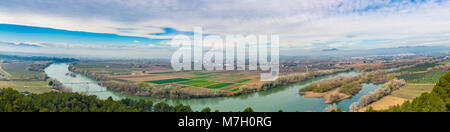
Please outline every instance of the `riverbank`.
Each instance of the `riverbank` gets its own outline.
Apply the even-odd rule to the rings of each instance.
[[[361,85],[364,83],[369,83],[380,84],[389,81],[389,79],[393,79],[395,75],[387,74],[387,71],[382,70],[380,71],[376,71],[368,73],[364,73],[360,75],[352,77],[338,77],[330,79],[322,80],[300,89],[298,93],[308,98],[322,98],[325,104],[334,103],[351,97],[356,94],[360,92],[363,86]]]
[[[263,91],[296,83],[303,81],[312,79],[323,76],[346,72],[348,72],[352,69],[344,69],[322,70],[305,73],[297,73],[282,75],[276,81],[268,82],[259,82],[259,72],[235,72],[231,71],[213,72],[176,72],[172,71],[156,72],[154,70],[143,68],[139,68],[133,65],[105,64],[95,64],[97,63],[81,64],[77,63],[69,66],[69,70],[76,73],[84,75],[97,81],[99,85],[103,86],[110,90],[117,92],[139,96],[153,97],[158,98],[185,99],[194,98],[205,98],[224,97],[235,96]],[[121,70],[125,67],[131,67],[132,71],[125,72]],[[146,65],[138,67],[151,67]],[[118,70],[123,72],[119,75]],[[141,72],[135,72],[139,70]]]
[[[83,75],[79,74],[74,78],[69,76],[65,76],[65,73],[71,72],[68,69],[68,64],[60,63],[49,66],[45,71],[50,77],[59,81],[67,87],[72,89],[72,92],[82,92],[88,95],[95,95],[102,99],[106,99],[111,96],[115,100],[128,98],[135,100],[146,100],[156,102],[164,102],[171,105],[184,104],[189,104],[193,110],[198,111],[206,107],[210,107],[213,110],[217,110],[226,112],[229,111],[241,111],[249,106],[258,112],[274,112],[281,109],[286,112],[309,111],[321,112],[329,105],[322,102],[322,99],[314,98],[306,98],[303,96],[296,94],[299,89],[317,81],[332,78],[339,76],[356,76],[360,74],[355,72],[346,72],[330,75],[318,77],[309,80],[303,81],[289,85],[267,90],[241,95],[227,97],[205,98],[178,99],[162,98],[157,98],[124,94],[108,90],[107,88],[99,85],[97,81],[91,79]],[[340,101],[337,105],[337,107],[343,110],[348,110],[350,104],[358,100],[360,96],[366,94],[367,92],[377,88],[377,85],[368,85],[364,84],[361,92],[351,98]]]

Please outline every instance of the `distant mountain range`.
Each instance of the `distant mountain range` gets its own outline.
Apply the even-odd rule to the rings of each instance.
[[[450,47],[446,46],[402,46],[404,47],[384,48],[369,49],[357,50],[349,50],[333,48],[329,49],[313,49],[309,50],[301,49],[280,49],[280,55],[282,58],[303,57],[351,57],[362,56],[385,55],[412,54],[419,55],[427,55],[443,53],[450,53]],[[61,54],[41,52],[42,48],[51,48],[51,46],[45,44],[33,43],[27,43],[25,42],[21,43],[1,42],[0,40],[0,46],[3,50],[0,49],[0,53],[11,55],[34,55],[58,57],[70,57],[79,58],[83,55],[73,53]],[[15,49],[32,49],[33,52],[19,51],[10,51],[7,49],[12,47],[15,47]],[[114,56],[110,58],[115,58]]]
[[[443,53],[450,53],[450,47],[444,46],[402,46],[404,47],[384,48],[369,49],[359,50],[342,50],[334,48],[330,49],[316,50],[296,50],[292,49],[292,50],[281,51],[283,57],[293,56],[302,57],[348,57],[361,56],[384,55],[391,55],[406,54],[427,55]]]
[[[368,50],[365,50],[359,51],[359,55],[360,54],[379,55],[384,55],[401,54],[410,53],[420,55],[434,54],[441,53],[449,52],[450,51],[450,47],[442,46],[402,46],[404,47],[388,48],[380,48]],[[356,53],[357,55],[358,51],[355,51],[355,55]]]
[[[336,48],[333,48],[329,49],[324,49],[321,51],[338,51],[338,49]]]

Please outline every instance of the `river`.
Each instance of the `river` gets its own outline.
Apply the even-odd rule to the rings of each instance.
[[[105,99],[111,97],[114,99],[124,99],[122,98],[153,100],[155,103],[162,101],[172,105],[179,104],[189,104],[193,110],[201,110],[202,108],[209,107],[213,110],[218,110],[223,112],[234,111],[241,111],[247,107],[252,107],[254,111],[263,112],[275,112],[281,109],[286,112],[305,111],[322,111],[329,105],[324,103],[321,98],[305,98],[304,96],[297,94],[298,90],[301,88],[319,80],[339,76],[355,76],[360,73],[354,72],[349,72],[326,76],[306,81],[304,81],[287,86],[276,88],[270,90],[248,94],[230,97],[207,98],[193,99],[164,99],[147,97],[143,97],[123,94],[107,90],[105,87],[97,85],[97,82],[81,74],[76,74],[76,77],[67,76],[66,73],[73,73],[68,70],[69,64],[63,63],[56,63],[49,66],[45,69],[45,73],[51,78],[58,80],[65,86],[71,88],[73,92],[82,92],[91,95],[95,95],[101,99]],[[357,94],[350,98],[341,101],[337,103],[337,107],[343,110],[348,110],[350,105],[354,102],[358,101],[360,97],[378,88],[381,85],[367,84],[363,84],[362,90]]]

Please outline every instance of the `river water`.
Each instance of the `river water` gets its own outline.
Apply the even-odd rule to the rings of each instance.
[[[171,105],[180,104],[189,104],[193,110],[201,110],[202,108],[209,107],[213,110],[218,110],[223,112],[234,111],[232,112],[241,111],[248,107],[252,107],[254,111],[263,112],[275,112],[281,109],[286,112],[305,111],[322,111],[329,105],[324,103],[321,98],[305,98],[304,96],[297,94],[299,89],[319,80],[339,76],[355,76],[360,73],[354,72],[350,72],[331,75],[297,83],[287,86],[276,88],[270,90],[243,95],[230,97],[207,98],[193,99],[164,99],[138,96],[122,94],[117,92],[109,91],[104,87],[97,85],[97,82],[81,74],[76,74],[76,77],[67,76],[66,73],[73,73],[68,70],[69,64],[63,63],[56,63],[47,67],[45,71],[48,76],[61,82],[65,86],[71,88],[73,92],[82,92],[91,95],[95,95],[101,99],[105,99],[111,97],[114,99],[124,99],[122,98],[153,100],[155,103],[163,101]],[[337,103],[337,107],[343,110],[348,110],[350,105],[354,102],[358,101],[360,97],[378,88],[381,85],[367,84],[363,84],[362,90],[357,94],[350,98],[341,101]]]

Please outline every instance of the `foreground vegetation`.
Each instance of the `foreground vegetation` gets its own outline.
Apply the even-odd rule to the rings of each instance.
[[[194,112],[189,105],[180,104],[172,106],[165,103],[161,102],[155,104],[151,101],[141,100],[134,100],[128,99],[114,100],[111,98],[104,100],[99,99],[95,96],[89,95],[84,95],[79,93],[61,92],[51,92],[40,94],[35,94],[25,95],[11,88],[2,88],[0,91],[0,112]],[[199,112],[212,112],[210,108],[206,107]],[[248,107],[243,110],[243,112],[254,112],[252,108]],[[217,109],[213,112],[219,112]]]
[[[448,73],[441,77],[437,84],[434,87],[431,92],[432,93],[424,93],[420,96],[416,98],[411,101],[407,101],[400,105],[397,105],[386,110],[379,110],[382,112],[450,112],[450,99],[449,101],[450,95],[450,72],[448,72]],[[377,112],[379,111],[372,109],[374,108],[369,107],[366,111],[367,112]]]
[[[52,88],[49,86],[47,81],[0,81],[0,86],[3,87],[9,87],[14,89],[20,92],[24,92],[37,93],[44,93],[52,91]]]
[[[189,105],[182,105],[170,106],[164,103],[159,103],[153,106],[153,102],[143,100],[137,101],[126,99],[115,101],[110,98],[106,100],[101,100],[94,96],[88,96],[77,93],[62,93],[52,92],[41,94],[36,94],[24,95],[17,91],[10,88],[0,89],[0,112],[152,112],[150,111],[159,112],[192,112],[192,111]]]

